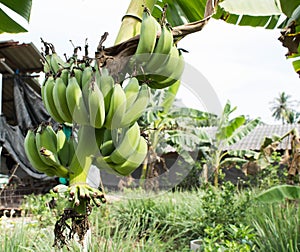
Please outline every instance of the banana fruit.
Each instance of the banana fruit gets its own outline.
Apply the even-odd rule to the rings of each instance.
[[[159,24],[156,19],[152,16],[147,8],[145,8],[143,14],[141,26],[140,37],[135,54],[135,60],[136,60],[138,64],[145,65],[145,64],[149,59],[154,50],[156,42],[157,35]]]
[[[121,128],[121,124],[122,122],[123,116],[126,110],[126,96],[124,91],[121,85],[117,83],[116,83],[113,88],[108,112],[106,116],[105,127],[109,129],[114,129]]]
[[[69,82],[68,85],[66,89],[66,94],[67,102],[69,110],[72,115],[73,121],[74,121],[79,124],[84,125],[89,125],[89,120],[88,113],[84,100],[82,91],[74,75],[69,78]]]
[[[121,127],[128,127],[138,120],[142,115],[147,107],[150,101],[150,91],[149,87],[145,84],[142,84],[136,96],[136,98],[132,103],[126,110],[122,118],[121,125]]]

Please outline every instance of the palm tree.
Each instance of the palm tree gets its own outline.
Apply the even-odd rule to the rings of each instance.
[[[291,95],[286,94],[285,92],[281,92],[278,97],[273,100],[271,109],[272,113],[272,118],[273,116],[275,120],[281,120],[283,124],[287,123],[288,124],[295,123],[297,118],[297,114],[294,109],[294,103],[296,102],[291,100]]]

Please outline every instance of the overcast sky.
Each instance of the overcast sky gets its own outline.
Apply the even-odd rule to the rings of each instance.
[[[261,28],[241,27],[230,25],[220,21],[213,20],[200,32],[186,37],[178,45],[190,52],[185,57],[188,68],[196,69],[199,74],[195,76],[194,81],[184,82],[182,87],[179,91],[178,97],[186,106],[193,107],[203,110],[213,110],[208,102],[224,105],[228,99],[232,105],[237,106],[237,114],[244,114],[251,118],[260,117],[265,123],[274,123],[271,116],[270,102],[283,91],[292,96],[292,99],[300,101],[300,84],[298,76],[294,71],[291,62],[285,59],[286,48],[283,48],[278,40],[280,34],[279,30],[268,31]],[[84,45],[84,40],[88,38],[91,55],[94,52],[101,36],[105,32],[109,32],[109,37],[105,44],[106,47],[112,46],[121,23],[121,19],[126,11],[129,1],[112,0],[108,1],[85,0],[43,1],[33,1],[32,13],[28,33],[18,34],[0,34],[0,40],[12,39],[21,42],[33,42],[38,49],[42,47],[40,37],[54,44],[58,53],[71,55],[73,50],[69,41],[71,38],[75,45]],[[196,86],[198,82],[201,89]],[[210,96],[213,91],[214,97]]]

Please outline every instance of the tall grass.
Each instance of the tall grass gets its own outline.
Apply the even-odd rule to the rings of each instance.
[[[206,251],[215,251],[216,245],[226,247],[228,251],[289,251],[294,252],[299,251],[300,231],[300,222],[299,209],[294,205],[289,204],[281,205],[266,205],[262,206],[250,205],[248,192],[238,193],[232,185],[224,185],[218,190],[212,187],[204,188],[190,192],[168,192],[150,195],[139,192],[129,192],[128,195],[135,194],[135,198],[125,197],[118,201],[112,202],[93,210],[90,217],[92,234],[89,252],[112,252],[116,251],[129,252],[155,251],[159,252],[178,251],[189,251],[189,244],[191,240],[201,238],[207,246]],[[43,197],[39,204],[36,198],[34,206],[41,204],[41,209],[31,218],[39,220],[33,223],[16,224],[10,227],[1,227],[0,246],[0,252],[30,251],[41,252],[57,251],[52,246],[54,238],[53,231],[55,220],[53,212],[44,207]],[[70,243],[71,251],[81,251],[74,243]],[[68,251],[65,247],[62,252]],[[5,222],[1,220],[0,225]]]
[[[294,203],[285,202],[281,204],[265,204],[258,206],[256,206],[254,211],[252,211],[252,217],[253,218],[249,219],[256,231],[256,237],[255,241],[260,251],[279,252],[300,252],[300,213],[299,206]]]

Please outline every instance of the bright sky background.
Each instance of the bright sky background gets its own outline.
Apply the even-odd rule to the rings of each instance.
[[[211,20],[203,31],[187,36],[178,45],[190,52],[184,55],[187,63],[197,69],[206,79],[216,93],[219,102],[224,105],[229,99],[232,105],[237,106],[236,114],[244,114],[251,118],[260,117],[265,123],[274,123],[270,109],[270,102],[283,91],[292,96],[292,99],[300,101],[300,84],[298,76],[294,71],[291,62],[285,59],[286,48],[283,48],[278,40],[280,34],[279,30],[268,31],[261,28],[241,27],[230,25],[220,21]],[[103,33],[109,31],[109,37],[105,44],[106,48],[112,46],[120,26],[122,17],[128,8],[129,0],[113,0],[107,1],[85,0],[41,1],[34,1],[28,33],[18,34],[0,34],[0,41],[11,39],[21,42],[32,42],[39,50],[42,46],[40,36],[46,41],[54,44],[58,53],[62,57],[63,53],[72,54],[73,49],[69,41],[71,39],[75,45],[83,45],[87,37],[90,47],[90,55],[92,56]],[[187,106],[205,110],[205,105],[188,90],[188,83],[184,83],[179,92],[178,97]],[[203,97],[207,93],[203,89]]]

